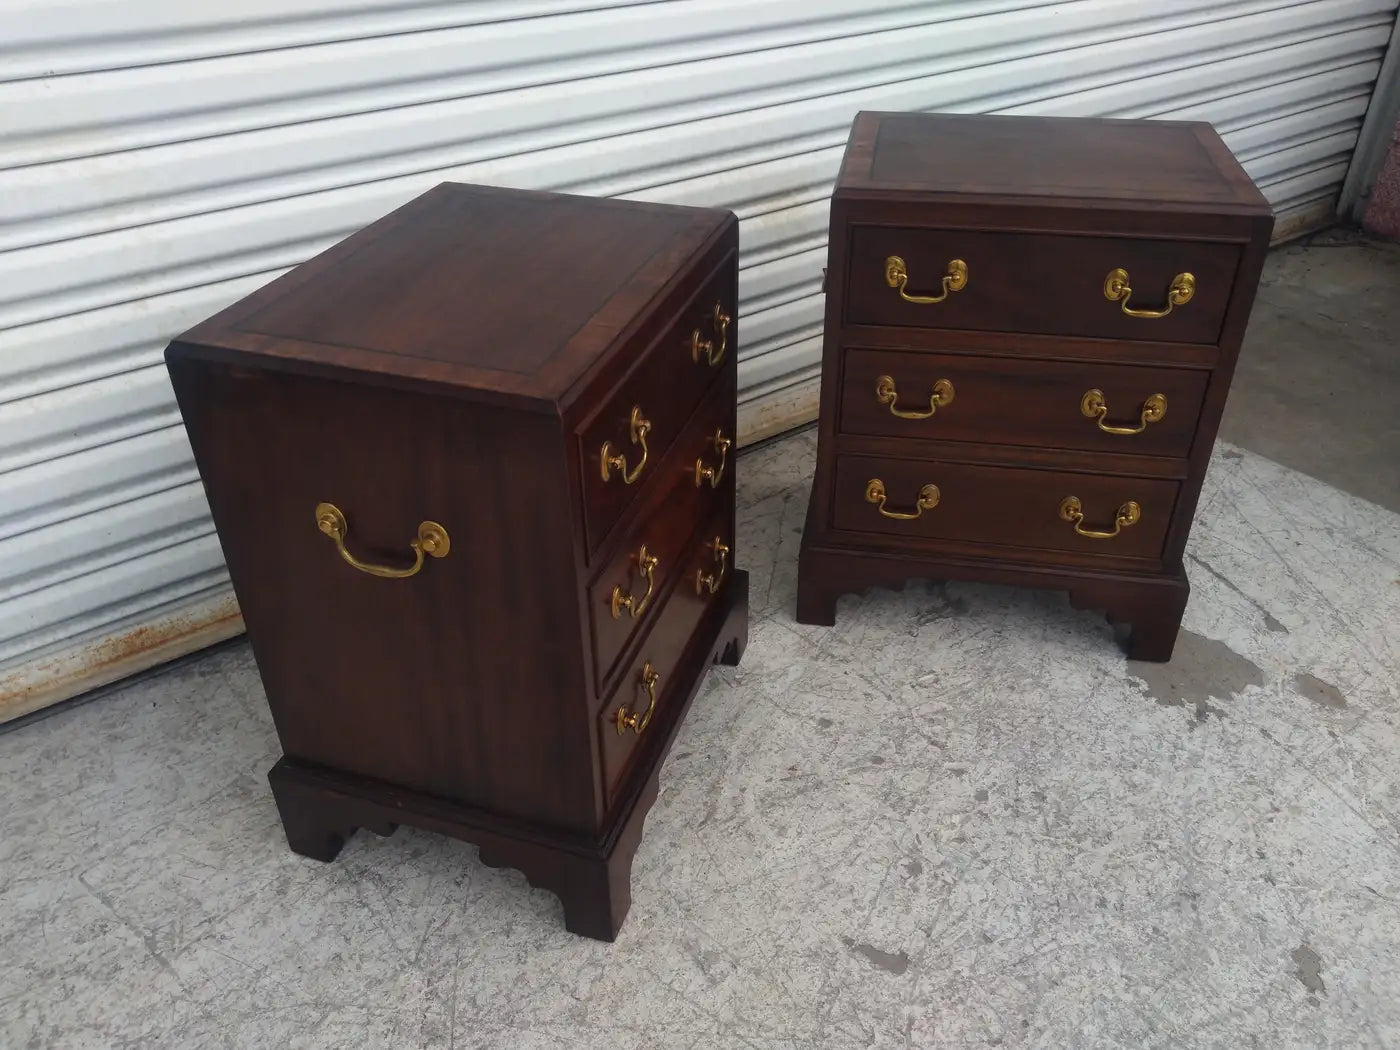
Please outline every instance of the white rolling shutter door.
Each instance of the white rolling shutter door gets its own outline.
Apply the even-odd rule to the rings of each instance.
[[[853,114],[860,108],[1211,119],[1277,208],[1280,235],[1329,219],[1395,17],[1396,0],[1320,0],[1314,3],[1100,0],[1069,2],[786,0],[484,0],[456,3],[385,0],[0,0],[0,721],[238,629],[237,612],[161,360],[171,336],[439,181],[454,180],[727,207],[741,216],[741,438],[753,439],[812,418],[815,402],[828,193]]]

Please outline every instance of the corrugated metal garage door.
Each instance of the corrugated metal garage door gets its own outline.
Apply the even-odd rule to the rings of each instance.
[[[0,0],[0,720],[239,628],[222,562],[160,358],[173,334],[440,180],[448,179],[722,206],[742,217],[742,435],[752,439],[809,418],[814,410],[827,195],[852,115],[860,108],[1177,117],[1213,120],[1280,212],[1282,234],[1330,215],[1395,15],[1395,0],[1327,0],[1313,3],[1099,0],[1057,3],[770,0],[396,2],[392,0]]]

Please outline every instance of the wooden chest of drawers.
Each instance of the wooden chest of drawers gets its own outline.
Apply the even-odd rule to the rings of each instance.
[[[1131,626],[1129,655],[1159,662],[1170,657],[1189,592],[1183,553],[1272,229],[1270,207],[1208,124],[1167,122],[862,113],[854,124],[831,207],[819,457],[801,549],[797,617],[804,623],[832,624],[839,595],[920,576],[1066,589],[1077,606],[1105,609],[1113,621]]]
[[[569,930],[611,940],[630,906],[629,869],[665,753],[711,662],[737,662],[746,639],[747,576],[733,567],[737,221],[727,212],[443,184],[180,337],[165,355],[285,755],[269,776],[291,848],[330,861],[357,826],[385,834],[403,822],[477,842],[484,863],[516,867],[561,897]]]

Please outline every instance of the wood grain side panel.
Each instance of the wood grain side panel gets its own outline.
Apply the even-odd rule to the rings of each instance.
[[[520,818],[558,826],[590,827],[595,819],[583,676],[583,632],[578,620],[568,516],[555,513],[566,490],[558,422],[482,408],[465,409],[460,402],[183,359],[177,350],[168,357],[170,370],[282,744],[288,756]],[[347,549],[363,561],[398,567],[412,563],[409,545],[421,520],[439,521],[451,536],[451,551],[409,579],[382,579],[354,570],[317,526],[313,510],[322,500],[337,504],[348,521]]]

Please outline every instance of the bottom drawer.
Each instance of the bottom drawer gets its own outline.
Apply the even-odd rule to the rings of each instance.
[[[1179,485],[1176,481],[926,461],[843,456],[836,461],[833,526],[839,530],[1027,548],[1148,559],[1160,558]]]
[[[696,534],[683,558],[683,572],[661,607],[651,628],[598,718],[605,801],[610,806],[634,756],[642,750],[641,745],[659,730],[668,718],[670,706],[689,691],[690,682],[677,679],[677,672],[688,647],[716,593],[721,591],[733,562],[732,510],[726,508]]]

